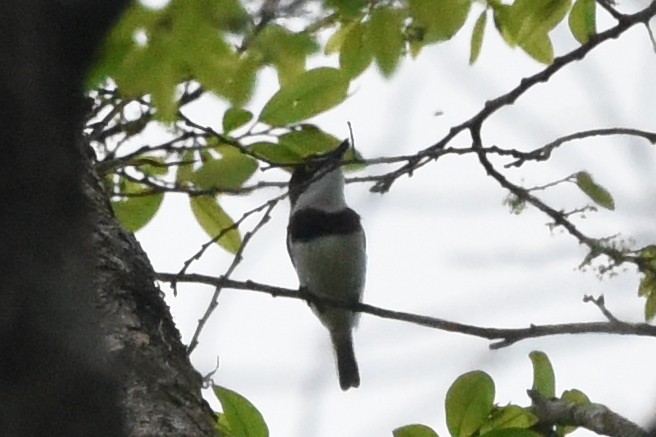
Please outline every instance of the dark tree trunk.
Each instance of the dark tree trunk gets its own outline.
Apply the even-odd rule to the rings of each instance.
[[[151,267],[133,237],[121,231],[113,219],[99,184],[90,172],[91,164],[79,147],[83,113],[83,78],[94,52],[107,29],[118,16],[126,0],[4,0],[0,2],[0,158],[0,272],[0,436],[70,436],[119,437],[123,435],[176,436],[212,435],[212,413],[200,396],[200,377],[192,370],[167,309],[153,281]]]
[[[153,269],[135,237],[122,229],[114,217],[101,183],[89,168],[85,190],[95,213],[93,239],[95,256],[97,260],[96,292],[103,316],[101,321],[103,333],[110,339],[110,349],[120,363],[123,402],[125,406],[128,427],[131,436],[204,436],[217,435],[213,430],[214,415],[200,394],[201,378],[192,367],[159,289],[155,284]]]

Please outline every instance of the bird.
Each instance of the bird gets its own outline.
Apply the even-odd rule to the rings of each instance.
[[[301,291],[308,294],[311,308],[329,332],[335,354],[340,386],[343,391],[360,386],[360,378],[358,365],[355,357],[352,332],[357,323],[359,314],[343,307],[332,306],[320,299],[335,300],[346,305],[354,305],[361,302],[366,277],[366,239],[359,215],[347,205],[344,193],[344,174],[339,164],[351,143],[346,140],[335,149],[327,153],[306,158],[304,162],[295,166],[289,182],[290,216],[287,232],[287,248],[298,277]],[[320,298],[313,302],[312,297]]]

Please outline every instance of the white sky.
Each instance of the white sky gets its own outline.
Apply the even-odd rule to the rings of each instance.
[[[425,423],[447,437],[443,404],[447,388],[459,374],[475,369],[485,370],[495,379],[498,403],[529,404],[525,391],[531,384],[530,350],[542,350],[550,356],[556,372],[557,392],[574,387],[632,420],[644,424],[656,405],[653,339],[594,335],[545,338],[524,341],[505,349],[490,351],[487,341],[363,315],[354,340],[362,378],[361,388],[344,393],[339,389],[327,333],[303,302],[249,292],[225,290],[192,358],[200,373],[208,373],[221,358],[215,381],[244,395],[262,411],[273,437],[390,435],[394,428],[411,423]],[[370,304],[484,326],[523,327],[531,324],[604,320],[594,305],[582,303],[583,294],[605,295],[608,308],[622,320],[641,321],[643,300],[636,298],[638,278],[633,268],[610,280],[599,281],[593,273],[575,269],[586,252],[570,235],[548,231],[546,217],[532,208],[515,217],[501,204],[506,194],[484,171],[473,156],[448,157],[423,167],[410,178],[401,178],[387,195],[369,194],[367,184],[350,184],[346,191],[351,204],[362,216],[368,239],[369,268],[364,301]],[[512,89],[521,78],[544,68],[519,51],[508,48],[500,40],[489,21],[479,63],[468,67],[468,46],[475,12],[463,30],[450,42],[424,50],[418,60],[406,60],[392,80],[383,80],[374,67],[353,83],[347,103],[313,120],[323,129],[345,138],[347,120],[353,124],[357,147],[365,157],[410,154],[439,140],[450,128],[477,113],[485,101]],[[654,131],[656,58],[645,29],[636,27],[618,40],[602,45],[584,61],[563,69],[550,83],[539,85],[512,106],[489,119],[483,131],[486,144],[530,150],[563,135],[590,128],[631,127]],[[615,196],[616,212],[602,211],[574,221],[589,235],[600,237],[619,233],[640,243],[655,242],[656,152],[646,141],[618,137],[566,144],[547,163],[526,165],[505,174],[513,181],[537,186],[586,169]],[[184,195],[168,195],[156,219],[137,234],[157,271],[176,272],[207,238],[195,223]],[[270,223],[252,240],[233,278],[296,288],[298,282],[284,247],[288,205],[277,207]],[[179,297],[166,296],[184,340],[188,343],[213,291],[210,287],[181,286]],[[560,208],[583,206],[588,201],[574,185],[564,185],[540,196]],[[220,127],[223,106],[208,98],[184,112],[197,122]],[[218,248],[213,248],[191,270],[212,275],[222,275],[232,259]],[[234,217],[279,193],[278,189],[243,198],[226,198],[222,203]],[[277,87],[271,70],[260,78],[261,88],[249,108],[257,112]],[[557,55],[577,46],[565,27],[553,32]],[[287,175],[270,171],[256,177],[283,181]],[[357,174],[376,174],[393,169],[379,166]],[[468,138],[463,136],[453,145],[468,146]]]

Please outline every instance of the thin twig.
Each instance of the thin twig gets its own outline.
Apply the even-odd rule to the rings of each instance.
[[[504,166],[506,168],[515,167],[519,167],[527,161],[543,161],[548,160],[553,150],[568,142],[598,136],[612,136],[616,135],[641,137],[646,139],[652,144],[656,144],[656,133],[637,129],[616,127],[618,128],[612,128],[596,129],[578,132],[561,137],[541,147],[530,152],[525,153],[516,160]]]
[[[203,315],[199,320],[187,350],[187,354],[190,355],[198,344],[198,339],[211,315],[218,306],[218,299],[222,290],[225,286],[225,281],[227,281],[242,260],[242,256],[245,249],[250,240],[269,220],[273,209],[277,203],[277,202],[268,202],[266,210],[258,222],[252,230],[244,234],[241,245],[236,253],[230,266],[221,278],[223,280],[216,284],[215,290],[208,306]]]
[[[610,322],[619,322],[619,319],[614,316],[608,309],[605,305],[605,300],[603,295],[601,295],[597,298],[589,295],[585,295],[582,302],[592,302],[602,313]]]
[[[128,165],[133,158],[140,156],[144,154],[159,151],[180,153],[189,150],[203,150],[209,148],[206,146],[200,146],[176,147],[176,144],[183,142],[195,136],[195,132],[183,132],[182,134],[170,140],[155,146],[145,145],[130,153],[115,158],[99,160],[94,166],[97,172],[101,175],[103,175],[118,168]]]
[[[169,185],[160,185],[151,180],[130,176],[126,176],[127,179],[149,186],[149,189],[133,193],[126,193],[118,191],[109,193],[110,197],[128,198],[137,197],[147,197],[152,195],[172,193],[179,194],[184,194],[190,196],[201,196],[206,195],[215,196],[220,194],[241,195],[268,188],[284,188],[287,184],[283,182],[269,181],[262,181],[249,185],[245,185],[237,189],[210,188],[206,189],[197,189],[181,186],[177,184]]]

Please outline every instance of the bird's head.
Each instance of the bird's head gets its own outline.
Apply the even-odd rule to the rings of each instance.
[[[293,208],[308,207],[331,210],[344,204],[343,188],[344,184],[344,177],[340,167],[340,162],[350,147],[350,143],[347,139],[334,149],[323,154],[309,156],[301,163],[295,165],[289,184],[289,196]]]

